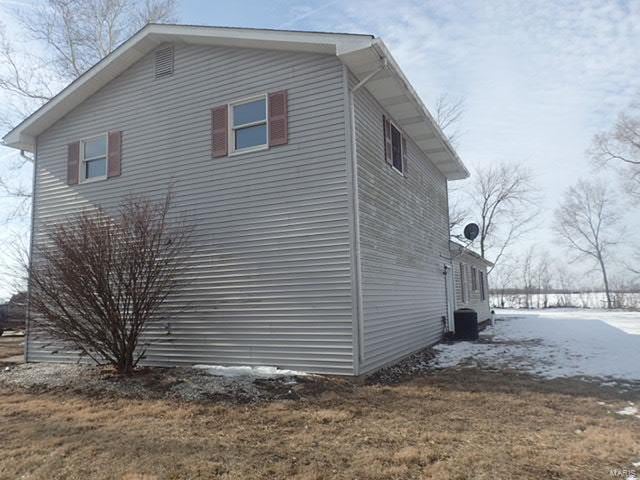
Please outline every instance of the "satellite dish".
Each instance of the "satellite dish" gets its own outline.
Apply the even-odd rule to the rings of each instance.
[[[474,223],[469,223],[471,224],[466,225],[464,229],[464,237],[469,240],[472,241],[477,237],[479,233],[479,229],[478,225]]]

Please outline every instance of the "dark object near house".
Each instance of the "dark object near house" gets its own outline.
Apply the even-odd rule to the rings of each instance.
[[[455,338],[459,340],[477,340],[479,336],[478,319],[477,312],[471,309],[464,308],[454,311]]]
[[[479,233],[479,229],[478,225],[474,223],[469,223],[471,224],[466,225],[464,229],[464,235],[468,240],[472,241],[477,237]]]
[[[7,326],[8,314],[8,309],[9,305],[10,304],[6,303],[4,304],[0,304],[0,335],[1,337],[4,331],[4,330]]]
[[[26,292],[20,292],[15,294],[14,293],[8,303],[0,304],[0,336],[5,331],[12,329],[25,329],[26,305]]]

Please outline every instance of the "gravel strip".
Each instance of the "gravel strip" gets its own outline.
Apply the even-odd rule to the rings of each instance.
[[[224,377],[212,375],[202,370],[183,367],[177,368],[142,368],[133,375],[128,377],[116,375],[111,369],[93,366],[76,364],[59,364],[31,363],[5,367],[0,370],[0,386],[8,390],[17,389],[33,392],[64,392],[92,396],[105,396],[140,399],[169,399],[199,402],[217,400],[238,403],[247,403],[285,399],[300,399],[307,395],[315,395],[323,391],[346,387],[344,382],[322,376],[283,376],[274,378],[236,377]]]

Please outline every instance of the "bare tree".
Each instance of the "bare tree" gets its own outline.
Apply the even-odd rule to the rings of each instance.
[[[549,296],[552,286],[551,258],[548,251],[544,250],[538,254],[538,261],[536,265],[537,289],[537,308],[548,308],[549,304]]]
[[[522,270],[521,274],[525,300],[525,308],[532,308],[532,294],[534,293],[536,273],[535,272],[535,265],[536,245],[532,245],[527,250],[522,260]]]
[[[594,261],[602,276],[608,308],[612,308],[612,300],[607,272],[607,263],[610,257],[610,248],[617,244],[617,239],[620,234],[619,228],[620,216],[616,211],[614,200],[605,184],[601,182],[591,182],[580,180],[576,185],[571,187],[565,192],[563,200],[555,212],[553,226],[554,230],[565,243],[568,248],[576,253],[578,258],[585,257],[590,258]]]
[[[20,41],[11,42],[4,27],[0,22],[0,63],[3,67],[0,71],[0,90],[4,93],[3,104],[0,108],[0,128],[8,129],[52,97],[62,88],[111,52],[131,35],[146,24],[153,22],[163,23],[175,20],[175,0],[47,0],[30,3],[28,7],[14,9],[11,13],[21,28]],[[15,213],[25,214],[31,193],[29,189],[20,185],[18,179],[21,169],[30,167],[28,157],[23,157],[22,161],[13,162],[8,173],[0,178],[0,192],[20,200]]]
[[[596,135],[593,140],[590,152],[595,163],[600,166],[612,166],[619,174],[626,191],[634,202],[640,202],[640,102],[636,102],[625,111],[620,113],[614,125],[611,130]]]
[[[574,305],[572,295],[576,289],[576,281],[572,273],[567,267],[566,263],[557,263],[554,269],[554,277],[556,280],[560,290],[560,292],[557,297],[556,306],[563,307],[570,307]]]
[[[515,285],[514,283],[517,271],[518,264],[512,261],[509,258],[505,258],[497,268],[492,271],[491,276],[492,293],[495,292],[496,296],[496,302],[501,308],[505,308],[505,297],[507,289],[514,289]]]
[[[449,186],[448,194],[449,208],[449,228],[450,236],[454,238],[462,239],[462,237],[458,231],[460,227],[462,227],[466,221],[469,215],[469,211],[464,202],[463,192],[459,187],[453,186]]]
[[[485,167],[477,168],[468,193],[472,217],[478,219],[480,228],[479,239],[480,255],[486,259],[492,253],[490,259],[496,266],[511,244],[530,229],[539,211],[537,204],[538,192],[532,172],[519,164],[501,163]]]
[[[113,217],[100,209],[96,212],[84,212],[67,222],[54,227],[45,242],[35,248],[31,265],[29,302],[32,326],[63,342],[70,344],[99,364],[111,364],[119,373],[130,374],[146,353],[146,345],[140,345],[141,336],[150,322],[159,319],[161,307],[167,298],[179,288],[178,277],[183,269],[190,229],[183,225],[170,226],[168,219],[170,195],[164,201],[156,203],[140,198],[130,198],[123,202],[117,215]]]
[[[435,119],[441,129],[446,135],[451,144],[455,145],[461,136],[460,123],[463,117],[465,108],[464,99],[460,98],[453,98],[445,92],[438,97],[435,104],[434,113]]]

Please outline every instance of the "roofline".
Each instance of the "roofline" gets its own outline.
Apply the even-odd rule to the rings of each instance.
[[[407,96],[434,131],[449,159],[448,168],[442,172],[448,179],[468,178],[469,172],[444,134],[408,80],[382,40],[367,34],[317,32],[254,28],[218,27],[198,25],[164,24],[147,24],[105,57],[73,81],[10,131],[3,136],[3,143],[7,146],[23,150],[34,151],[36,137],[63,116],[158,45],[171,41],[182,41],[200,44],[314,52],[336,55],[344,64],[351,53],[363,52],[369,49],[378,56],[386,59],[390,69]]]
[[[240,34],[248,32],[262,32],[273,37],[298,35],[307,37],[308,42],[320,45],[326,36],[326,45],[335,44],[335,36],[342,37],[364,39],[370,42],[376,37],[366,34],[336,33],[252,28],[220,27],[197,25],[167,24],[150,23],[141,28],[128,39],[74,80],[3,136],[3,143],[7,146],[27,150],[31,149],[32,145],[19,138],[11,138],[19,135],[21,130],[28,126],[55,106],[76,88],[106,69],[124,53],[148,36],[154,33],[158,35],[176,33],[166,30],[194,30],[194,32],[182,32],[186,35],[193,34],[207,35],[221,29],[230,34]],[[273,38],[272,41],[285,41],[284,38]],[[296,41],[292,37],[291,41]]]
[[[277,28],[247,27],[238,27],[214,25],[192,24],[162,23],[150,22],[140,29],[141,30],[147,26],[161,26],[184,27],[209,28],[233,30],[261,31],[268,32],[283,32],[307,34],[308,33],[314,34],[329,35],[333,36],[338,35],[362,37],[367,37],[371,39],[377,38],[371,34],[366,34],[346,32],[336,32],[313,30],[275,29]]]
[[[489,266],[494,266],[494,263],[482,257],[481,255],[474,251],[469,249],[468,247],[454,240],[450,239],[450,250],[452,245],[456,247],[459,251],[461,255],[467,254],[484,263]]]

